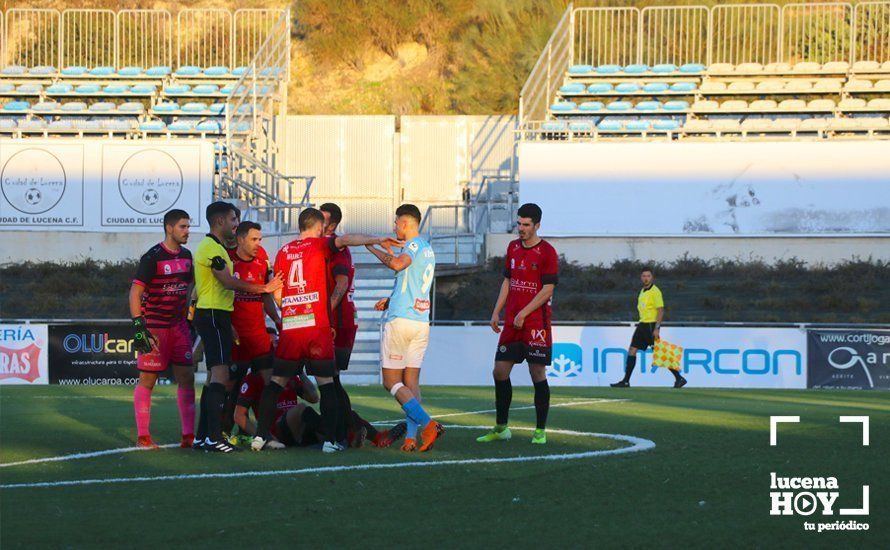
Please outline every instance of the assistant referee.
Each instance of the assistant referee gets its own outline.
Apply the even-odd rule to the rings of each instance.
[[[638,350],[645,350],[655,345],[655,341],[660,338],[660,329],[664,314],[664,299],[661,291],[654,283],[654,274],[652,268],[646,267],[641,271],[641,281],[643,286],[639,293],[637,306],[639,314],[639,322],[632,337],[627,356],[625,374],[621,381],[611,384],[613,388],[630,387],[629,382],[637,360],[636,354]],[[687,380],[676,371],[668,369],[675,377],[674,388],[681,388],[687,384]]]
[[[231,452],[235,450],[222,436],[221,417],[226,395],[225,385],[229,378],[229,368],[234,337],[231,321],[231,313],[234,308],[234,290],[255,294],[273,293],[282,286],[281,276],[277,274],[265,285],[245,282],[233,277],[233,263],[223,244],[233,238],[238,222],[237,210],[230,202],[219,201],[210,203],[205,212],[210,231],[197,247],[194,260],[197,300],[194,325],[203,342],[204,353],[209,375],[201,394],[198,432],[194,448],[214,452]]]

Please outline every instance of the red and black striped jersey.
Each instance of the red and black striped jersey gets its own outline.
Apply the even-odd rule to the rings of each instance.
[[[186,306],[188,299],[188,289],[194,278],[192,254],[188,249],[181,247],[178,252],[171,251],[162,242],[153,247],[141,257],[133,283],[144,287],[142,306],[142,314],[145,318],[147,327],[168,327],[179,323],[186,315]]]

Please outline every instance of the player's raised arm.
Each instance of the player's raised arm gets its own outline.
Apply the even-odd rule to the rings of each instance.
[[[225,289],[230,290],[234,290],[254,294],[262,294],[274,292],[281,288],[283,279],[280,273],[276,273],[266,284],[259,284],[249,283],[236,278],[226,268],[226,264],[224,259],[220,257],[211,258],[211,269],[214,276]]]
[[[344,234],[333,238],[334,244],[336,248],[341,249],[346,247],[372,245],[380,245],[386,248],[397,247],[404,247],[404,242],[392,237],[383,237],[360,234]]]
[[[406,252],[396,256],[390,251],[392,249],[382,250],[370,245],[365,247],[386,266],[395,271],[398,272],[402,271],[411,265],[412,261],[411,255]]]

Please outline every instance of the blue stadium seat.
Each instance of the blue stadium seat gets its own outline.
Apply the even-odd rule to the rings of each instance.
[[[66,83],[55,83],[46,88],[46,92],[49,94],[67,94],[73,92],[73,85]]]
[[[242,121],[234,125],[233,132],[248,132],[251,128],[251,123],[248,121]]]
[[[164,113],[173,112],[180,110],[179,104],[175,102],[165,102],[154,105],[153,110],[156,112]]]
[[[4,94],[6,93],[13,92],[15,89],[15,85],[7,83],[0,83],[0,94]]]
[[[17,86],[16,91],[21,94],[25,94],[38,95],[43,91],[43,86],[40,84],[28,83]]]
[[[145,73],[147,76],[154,77],[163,77],[169,75],[172,69],[168,66],[153,66],[146,70]]]
[[[669,101],[664,104],[664,109],[670,111],[686,111],[689,107],[689,103],[686,101]]]
[[[184,104],[181,108],[182,112],[193,113],[202,113],[207,111],[207,104],[202,102],[189,102]]]
[[[93,76],[104,77],[110,76],[116,73],[114,67],[108,66],[98,66],[90,69],[89,74]]]
[[[184,84],[175,83],[167,85],[163,88],[163,92],[168,95],[180,95],[189,93],[191,89],[190,85]]]
[[[652,72],[658,74],[668,74],[673,73],[677,71],[676,65],[672,64],[658,64],[652,67]]]
[[[593,83],[588,86],[588,93],[598,94],[611,92],[613,89],[613,85],[609,83]]]
[[[596,73],[601,74],[618,74],[621,70],[621,66],[614,64],[604,64],[596,67]]]
[[[628,74],[641,74],[649,71],[649,66],[645,64],[632,64],[624,67],[624,72]]]
[[[212,114],[224,114],[226,109],[226,103],[214,103],[210,105],[209,110]]]
[[[173,73],[177,76],[182,76],[186,77],[193,76],[197,76],[201,74],[201,68],[196,66],[181,66]]]
[[[593,128],[593,124],[591,122],[583,121],[577,122],[572,122],[568,124],[568,129],[573,132],[591,132]]]
[[[589,101],[580,104],[578,108],[580,111],[587,112],[593,112],[602,110],[604,108],[604,104],[602,102],[594,101]]]
[[[37,118],[35,119],[26,119],[18,121],[18,128],[22,130],[41,130],[47,128],[47,122],[42,119]]]
[[[196,125],[195,121],[191,120],[178,120],[167,125],[167,129],[172,132],[190,132],[194,130]]]
[[[103,129],[113,131],[127,131],[136,127],[136,121],[133,119],[109,118],[111,119],[105,119],[100,122]]]
[[[88,109],[90,113],[102,113],[114,111],[117,107],[115,103],[107,102],[97,102],[90,105]]]
[[[663,105],[658,101],[643,101],[635,104],[635,109],[639,111],[656,111],[660,109]]]
[[[15,119],[6,117],[0,117],[0,130],[11,130],[17,128],[17,122]]]
[[[101,87],[97,84],[81,84],[76,87],[74,91],[78,94],[94,94],[99,93]]]
[[[51,130],[58,130],[56,131],[65,130],[69,130],[73,129],[73,121],[69,118],[62,118],[62,119],[51,121],[47,127]]]
[[[612,111],[629,111],[632,107],[631,103],[627,101],[615,101],[610,103],[606,106],[607,110]]]
[[[276,77],[284,73],[283,69],[271,67],[266,68],[261,70],[260,74],[264,76],[274,76]]]
[[[235,88],[235,84],[229,84],[224,86],[220,89],[220,93],[227,95],[230,95]]]
[[[78,66],[70,66],[62,68],[61,73],[62,76],[69,76],[71,77],[82,76],[87,73],[86,67]]]
[[[25,67],[17,65],[9,65],[0,69],[0,74],[7,76],[17,76],[24,75],[26,71]]]
[[[163,131],[166,130],[166,125],[163,121],[159,120],[151,120],[140,123],[139,128],[140,131],[149,132]]]
[[[586,89],[585,85],[581,83],[572,83],[566,84],[560,87],[559,91],[564,94],[578,94],[583,93]]]
[[[237,113],[242,114],[250,114],[253,112],[253,108],[252,104],[248,103],[244,103],[237,108]]]
[[[32,111],[38,112],[59,111],[61,106],[58,102],[53,101],[37,102],[31,107]]]
[[[636,83],[628,82],[623,82],[615,85],[615,91],[618,93],[635,93],[640,91],[640,85]]]
[[[622,122],[618,120],[612,119],[604,119],[597,124],[597,129],[601,131],[621,131],[623,127]]]
[[[551,106],[551,111],[558,112],[566,112],[575,110],[577,106],[574,102],[568,101],[558,102],[552,105]],[[240,106],[238,110],[240,111]],[[241,107],[245,106],[243,105]]]
[[[135,84],[130,89],[130,93],[136,95],[153,95],[156,91],[156,86],[153,84]]]
[[[661,131],[675,131],[680,128],[680,124],[678,121],[670,119],[664,119],[660,120],[653,121],[653,129]]]
[[[545,131],[564,131],[567,127],[565,122],[559,121],[549,121],[542,124],[541,129]]]
[[[54,67],[50,66],[36,66],[30,68],[29,73],[30,75],[39,76],[46,76],[55,74],[58,70]]]
[[[216,77],[225,76],[229,74],[229,68],[225,66],[213,66],[207,68],[203,71],[204,75],[208,77]]]
[[[118,70],[117,73],[119,76],[126,77],[133,77],[138,76],[143,74],[144,70],[142,67],[134,66],[127,66],[129,67],[124,67]]]
[[[118,111],[124,113],[140,113],[144,112],[144,105],[139,102],[126,102],[118,105]]]
[[[240,77],[247,73],[249,68],[245,66],[241,66],[234,68],[232,71],[232,75]]]
[[[648,120],[633,120],[629,121],[625,124],[625,129],[629,131],[649,131],[651,124]]]
[[[27,111],[30,107],[30,103],[27,101],[12,101],[3,105],[3,110],[9,112],[20,112]]]
[[[72,101],[61,104],[61,110],[67,112],[82,112],[87,110],[87,106],[84,102],[76,101]]]
[[[195,130],[201,132],[216,133],[220,133],[222,130],[222,125],[219,121],[215,120],[206,120],[199,123],[195,126]]]
[[[670,90],[676,92],[691,92],[697,90],[697,84],[693,82],[679,82],[671,84]]]
[[[669,90],[669,86],[667,83],[661,82],[654,82],[650,83],[643,84],[643,91],[650,93],[663,93]]]
[[[97,131],[101,129],[101,125],[100,121],[84,118],[74,119],[74,127],[79,130],[90,131]]]
[[[700,73],[705,71],[705,65],[698,63],[687,63],[680,66],[679,71],[682,73],[692,74],[693,73]]]
[[[201,95],[214,94],[219,91],[219,87],[214,84],[201,84],[193,86],[192,90],[193,94]]]
[[[118,95],[126,93],[129,91],[129,86],[121,84],[109,84],[104,87],[102,91],[106,94],[113,95]]]

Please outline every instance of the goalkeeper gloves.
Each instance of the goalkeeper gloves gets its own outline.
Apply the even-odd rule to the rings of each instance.
[[[143,353],[148,353],[152,351],[152,336],[146,327],[144,317],[140,316],[132,319],[134,330],[134,346],[137,351]]]

